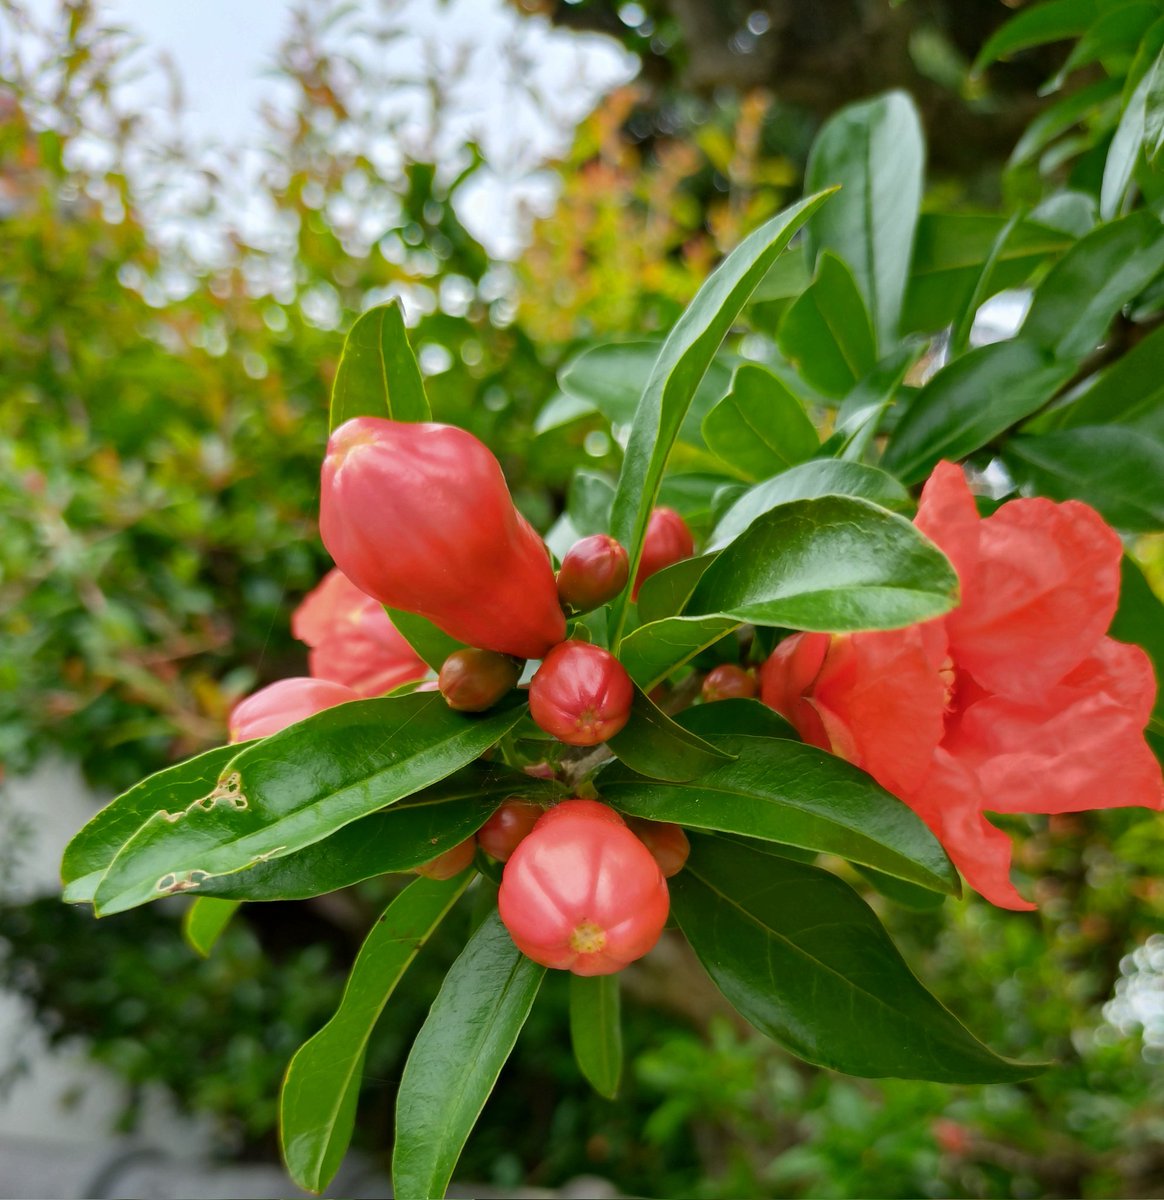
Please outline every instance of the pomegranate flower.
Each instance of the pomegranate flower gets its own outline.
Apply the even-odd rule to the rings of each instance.
[[[305,598],[291,617],[292,635],[309,646],[309,669],[312,676],[344,684],[365,698],[380,696],[403,684],[423,678],[428,668],[393,624],[381,604],[361,591],[338,569],[333,569]]]
[[[762,670],[762,699],[792,721],[805,740],[849,759],[910,805],[935,833],[969,884],[1001,908],[1031,909],[1010,880],[1011,841],[984,813],[1060,813],[1121,806],[1164,806],[1160,766],[1143,737],[1157,687],[1145,652],[1105,636],[1118,602],[1121,543],[1114,531],[1086,504],[1037,498],[1012,500],[982,520],[960,469],[941,462],[923,489],[916,525],[949,556],[959,575],[963,602],[944,618],[902,630],[844,635],[798,634],[781,643]]]

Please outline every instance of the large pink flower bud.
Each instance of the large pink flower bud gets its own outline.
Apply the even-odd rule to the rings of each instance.
[[[352,689],[332,681],[303,677],[294,677],[272,683],[240,701],[232,710],[229,721],[230,742],[236,742],[269,736],[297,722],[333,706],[361,698]]]
[[[544,543],[514,507],[498,461],[478,439],[456,427],[361,417],[348,421],[332,434],[322,469],[320,531],[325,545],[343,572],[363,591],[390,606],[422,615],[459,641],[522,658],[540,658],[565,636],[565,620],[559,605],[553,571]]]

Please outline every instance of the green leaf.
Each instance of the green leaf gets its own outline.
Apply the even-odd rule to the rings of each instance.
[[[826,444],[842,461],[857,462],[862,458],[879,429],[881,423],[910,369],[920,356],[921,348],[907,344],[898,347],[877,364],[850,392],[837,412],[835,431]]]
[[[385,606],[385,610],[396,628],[405,638],[419,657],[438,673],[448,656],[462,648],[463,644],[444,632],[423,616]]]
[[[912,100],[905,92],[895,91],[863,103],[847,106],[826,122],[813,145],[806,170],[806,189],[816,191],[831,185],[843,185],[838,199],[815,216],[808,229],[810,259],[830,250],[848,265],[871,318],[879,354],[886,354],[896,342],[922,191],[925,149],[920,120]]]
[[[956,603],[957,579],[946,558],[905,519],[859,498],[833,495],[783,504],[758,518],[718,556],[701,578],[687,606],[688,615],[723,615],[759,624],[835,632],[902,627],[947,612]]]
[[[298,1049],[287,1068],[280,1097],[279,1128],[284,1161],[293,1180],[302,1188],[319,1193],[329,1184],[342,1163],[352,1136],[365,1050],[373,1028],[405,971],[473,878],[472,870],[445,881],[418,879],[397,896],[373,925],[356,958],[338,1009],[325,1026]]]
[[[984,345],[961,356],[931,378],[902,415],[881,459],[884,466],[909,484],[925,478],[940,459],[959,460],[979,448],[1046,404],[1073,373],[1073,364],[1055,361],[1047,351],[1023,338]]]
[[[978,1041],[918,982],[869,908],[849,886],[828,872],[728,841],[695,835],[686,869],[670,881],[673,913],[696,953],[723,994],[750,1023],[810,1063],[864,1077],[902,1077],[949,1083],[1005,1082],[1031,1077],[1046,1068],[1002,1058]]]
[[[646,580],[641,587],[637,603],[639,621],[644,624],[674,615],[682,610],[703,573],[714,559],[714,555],[705,554],[681,560],[657,572]]]
[[[590,403],[614,425],[631,426],[641,396],[649,381],[662,346],[657,340],[602,344],[588,348],[567,362],[559,372],[559,384],[567,394]],[[680,437],[696,445],[703,444],[700,428],[703,417],[727,391],[730,377],[729,368],[720,362],[712,361],[696,388],[692,398],[690,411],[681,423]]]
[[[780,738],[795,741],[798,736],[794,728],[779,714],[758,700],[733,697],[689,708],[676,715],[677,723],[706,738],[714,738],[725,734]]]
[[[1113,318],[1164,268],[1164,225],[1148,211],[1140,211],[1102,226],[1078,241],[1056,264],[1035,291],[1031,307],[1020,331],[1021,339],[1032,342],[1061,359],[1079,358],[1092,352],[1103,339]]]
[[[981,274],[981,269],[1008,218],[991,215],[940,212],[923,214],[919,220],[910,279],[902,321],[903,330],[933,332],[953,323],[965,308]],[[1021,222],[1000,253],[989,279],[989,295],[1024,283],[1045,259],[1060,254],[1075,241],[1073,235],[1031,219]]]
[[[915,885],[860,864],[856,864],[856,869],[872,886],[879,893],[896,904],[914,911],[923,912],[931,912],[940,908],[944,903],[946,898],[944,894]]]
[[[184,914],[182,925],[183,936],[189,946],[204,959],[208,957],[240,905],[240,901],[216,899],[209,897],[197,897]]]
[[[63,899],[69,903],[92,903],[98,884],[119,850],[147,821],[161,810],[183,810],[212,791],[226,765],[244,749],[254,742],[216,748],[152,775],[124,793],[102,809],[74,836],[65,849],[61,869],[64,886]]]
[[[652,781],[616,765],[603,770],[597,783],[604,799],[616,808],[631,815],[695,828],[737,834],[820,853],[832,854],[932,890],[957,895],[959,880],[939,842],[912,810],[857,768],[815,747],[774,737],[729,734],[715,738],[715,745],[736,755],[732,761],[721,763],[691,781]]]
[[[1093,379],[1090,386],[1071,403],[1055,410],[1044,421],[1032,422],[1031,432],[1055,428],[1073,428],[1086,425],[1118,424],[1127,426],[1164,443],[1164,326],[1146,336],[1104,372]]]
[[[741,535],[757,518],[777,507],[796,500],[811,499],[833,494],[859,497],[896,512],[910,512],[913,506],[911,498],[900,482],[886,472],[864,464],[827,460],[816,460],[799,465],[752,488],[741,496],[724,514],[717,525],[707,547],[709,551],[720,550]]]
[[[1073,126],[1103,109],[1120,94],[1121,82],[1117,77],[1105,77],[1073,92],[1041,112],[1030,122],[1010,155],[1008,166],[1013,168],[1032,161],[1054,140]]]
[[[828,395],[843,396],[872,368],[877,359],[875,338],[869,315],[852,273],[842,260],[827,250],[820,255],[815,279],[785,315],[778,332],[777,342],[781,352],[810,384]],[[843,204],[843,196],[836,203]]]
[[[121,911],[166,895],[195,889],[208,878],[241,871],[311,845],[353,821],[443,779],[481,755],[521,719],[526,705],[514,702],[476,718],[452,712],[438,693],[349,702],[318,714],[250,746],[230,760],[212,789],[174,812],[160,806],[119,851],[95,891],[94,906],[99,915]]]
[[[1149,108],[1154,96],[1160,104],[1160,92],[1164,84],[1164,50],[1161,51],[1136,87],[1122,113],[1106,157],[1100,193],[1100,213],[1108,221],[1119,212],[1148,135]]]
[[[638,773],[655,779],[688,780],[731,758],[731,754],[720,749],[684,729],[653,704],[640,688],[636,687],[630,719],[620,732],[608,740],[607,746],[621,760]]]
[[[1119,0],[1106,11],[1101,11],[1076,42],[1062,67],[1039,89],[1042,95],[1058,90],[1072,73],[1082,67],[1104,59],[1113,70],[1112,58],[1121,59],[1125,64],[1148,27],[1160,14],[1159,0]]]
[[[1164,527],[1164,445],[1130,428],[1112,425],[1079,427],[1038,437],[1011,438],[1002,455],[1014,479],[1055,500],[1080,499],[1094,506],[1112,525],[1129,532],[1154,532]]]
[[[359,317],[347,335],[332,389],[330,424],[332,430],[350,419],[361,416],[381,417],[399,421],[422,422],[431,420],[431,414],[422,379],[406,333],[400,303],[394,300],[369,310]]]
[[[575,1059],[583,1075],[599,1095],[612,1100],[617,1096],[622,1068],[622,1050],[619,975],[586,976],[570,975],[569,1015],[571,1040]]]
[[[400,1200],[427,1200],[444,1195],[463,1146],[484,1105],[532,1007],[546,969],[520,954],[495,910],[482,922],[449,972],[412,1047],[400,1082],[392,1173],[394,1195]]]
[[[1096,0],[1051,0],[1051,2],[1031,4],[997,29],[982,47],[972,67],[973,73],[979,73],[990,63],[1031,47],[1080,36],[1095,17],[1097,10]]]
[[[703,422],[703,436],[709,448],[748,481],[762,479],[812,457],[819,448],[819,438],[801,403],[774,374],[756,364],[744,364],[736,370],[728,395],[708,413]]]
[[[949,352],[949,358],[956,358],[964,354],[969,344],[974,320],[979,308],[991,293],[990,281],[997,263],[1023,215],[1021,211],[1015,211],[999,232],[991,246],[969,298],[952,331]]]
[[[740,627],[743,621],[732,617],[713,615],[702,617],[670,616],[639,626],[624,638],[620,651],[620,659],[634,682],[648,692],[669,676],[672,672]]]
[[[722,342],[753,290],[776,260],[795,232],[827,198],[827,193],[809,197],[770,219],[733,250],[703,285],[660,349],[635,414],[614,501],[611,533],[627,548],[630,559],[630,579],[634,579],[641,556],[645,529],[656,499],[671,447],[699,386]],[[612,603],[612,649],[616,654],[625,621],[629,589]]]
[[[258,864],[246,870],[205,880],[198,889],[200,894],[258,901],[302,899],[332,892],[382,874],[410,871],[440,855],[474,834],[504,800],[517,793],[527,798],[553,795],[550,786],[495,765],[472,764],[443,781],[381,811],[365,816],[301,850]]]

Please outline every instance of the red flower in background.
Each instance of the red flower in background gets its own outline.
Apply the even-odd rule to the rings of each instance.
[[[1033,908],[1010,883],[1011,841],[983,813],[1057,813],[1131,805],[1160,808],[1164,802],[1161,768],[1142,736],[1157,689],[1146,653],[1104,636],[1117,607],[1122,546],[1117,535],[1089,506],[1075,501],[1056,503],[1041,498],[1013,500],[982,520],[960,469],[941,462],[923,489],[916,525],[948,555],[958,572],[963,597],[959,607],[939,620],[901,630],[847,635],[799,634],[781,643],[762,670],[762,698],[792,721],[804,738],[857,764],[910,805],[930,826],[970,885],[995,904],[1012,909]]]
[[[429,669],[394,626],[381,604],[361,591],[338,569],[332,569],[291,615],[292,634],[310,647],[309,669],[313,677],[344,684],[365,698],[379,696],[405,683],[423,678]]]

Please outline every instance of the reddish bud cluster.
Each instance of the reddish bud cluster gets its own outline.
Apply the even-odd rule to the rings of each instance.
[[[595,534],[576,543],[566,555],[557,575],[558,600],[566,610],[577,612],[586,612],[605,604],[616,596],[625,588],[629,575],[629,562],[625,547],[607,534]]]
[[[619,733],[629,718],[635,692],[625,668],[607,650],[587,643],[571,640],[554,647],[546,656],[530,683],[530,708],[532,717],[539,727],[569,745],[589,746],[598,744]]]
[[[477,712],[488,709],[517,685],[521,672],[521,662],[511,657],[487,650],[468,648],[456,652],[447,658],[441,668],[438,681],[439,689],[450,707],[458,711]]]
[[[735,664],[722,664],[709,671],[702,685],[702,698],[706,703],[731,698],[753,698],[758,695],[759,689],[755,676],[744,668]]]

